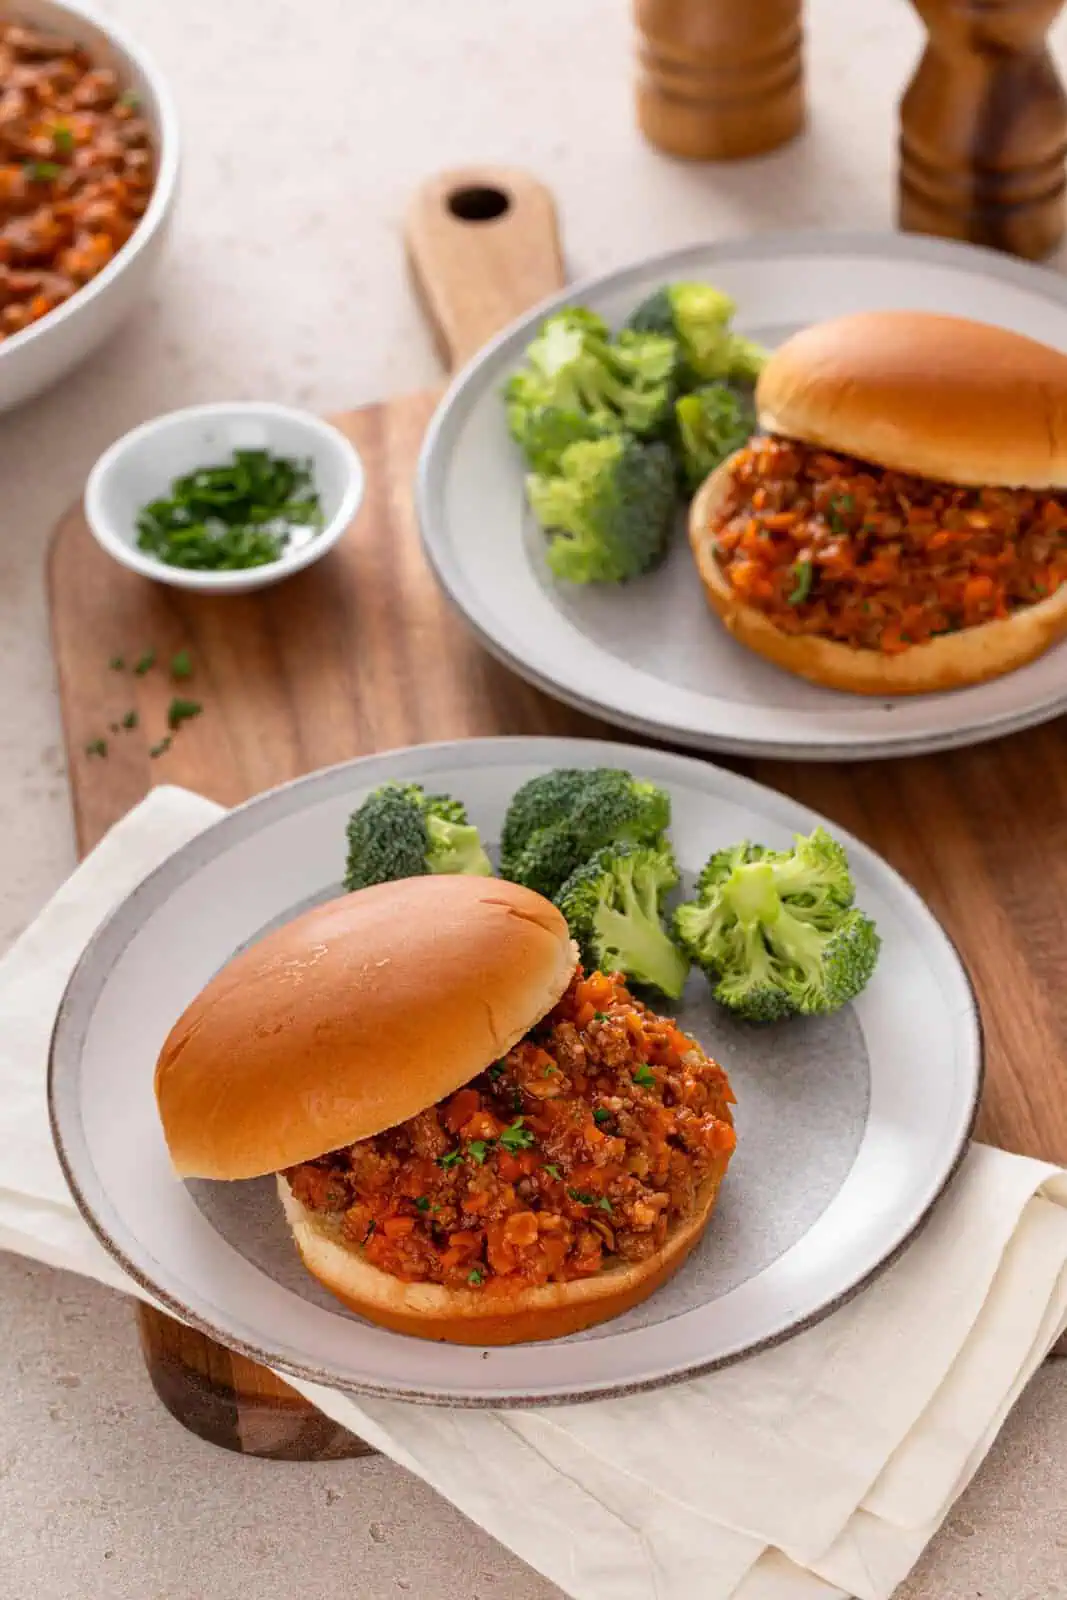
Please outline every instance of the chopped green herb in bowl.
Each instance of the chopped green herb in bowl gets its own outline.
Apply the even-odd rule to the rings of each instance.
[[[319,532],[324,524],[319,495],[314,486],[310,462],[273,456],[265,450],[235,450],[231,460],[221,465],[207,466],[173,480],[167,495],[144,505],[137,518],[137,546],[170,566],[203,570],[229,571],[275,563],[290,545],[304,542]]]
[[[101,456],[90,474],[85,497],[86,516],[95,538],[114,559],[144,577],[174,587],[209,593],[241,593],[279,582],[323,557],[345,533],[360,506],[364,477],[360,458],[342,431],[310,414],[265,402],[235,402],[193,407],[160,417],[128,433]],[[180,658],[170,676],[180,681],[183,663]]]

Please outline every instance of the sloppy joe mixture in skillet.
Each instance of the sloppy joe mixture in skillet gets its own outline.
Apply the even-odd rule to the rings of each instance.
[[[734,1150],[733,1097],[725,1072],[670,1021],[655,1014],[633,998],[618,978],[579,970],[560,1003],[528,1037],[464,1089],[386,1133],[288,1170],[285,1175],[296,1197],[309,1209],[335,1214],[346,1237],[364,1246],[365,1259],[398,1278],[459,1287],[547,1283],[589,1276],[616,1262],[639,1262],[660,1249],[670,1228],[692,1212],[699,1185]]]
[[[962,487],[896,472],[790,439],[756,436],[732,461],[729,497],[714,518],[714,546],[719,565],[738,598],[764,612],[782,632],[815,635],[892,655],[942,634],[1005,617],[1052,594],[1067,579],[1067,495],[1042,491]]]
[[[94,65],[88,53],[74,42],[24,26],[0,21],[0,342],[48,314],[101,271],[130,236],[147,207],[154,183],[154,158],[148,125],[141,115],[135,94],[125,91],[111,68]]]

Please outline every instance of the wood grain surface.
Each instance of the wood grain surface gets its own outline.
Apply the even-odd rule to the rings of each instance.
[[[245,597],[200,597],[150,583],[116,566],[93,542],[78,506],[56,528],[49,567],[52,625],[79,848],[86,852],[153,784],[177,782],[228,805],[320,766],[406,744],[499,733],[623,737],[544,697],[487,656],[439,592],[422,556],[410,493],[419,446],[437,396],[408,395],[335,418],[360,450],[367,468],[368,494],[351,532],[323,561],[278,587]],[[965,752],[905,761],[861,764],[728,763],[819,809],[872,844],[916,886],[955,939],[977,987],[989,1052],[979,1135],[1010,1149],[1067,1163],[1067,960],[1060,946],[1067,916],[1067,739],[1059,723]],[[154,1383],[167,1406],[195,1431],[235,1450],[307,1459],[366,1450],[309,1409],[282,1381],[166,1318],[142,1311],[142,1336]],[[409,241],[413,265],[448,352],[471,349],[475,325],[484,337],[482,309],[468,289],[477,258],[464,239],[463,269],[456,273],[451,226],[426,227],[423,194]],[[495,314],[506,321],[558,285],[559,255],[556,241],[526,253],[521,228],[511,230],[512,247],[542,263],[542,276],[507,271],[497,248]],[[179,691],[203,702],[203,713],[180,730],[168,752],[152,759],[174,691],[166,664],[178,649],[189,649],[195,674]],[[108,668],[113,655],[130,662],[151,648],[158,664],[140,677]],[[140,713],[136,730],[109,733],[130,708]],[[86,752],[101,735],[110,741],[106,760]]]
[[[803,0],[633,0],[636,35],[636,105],[638,125],[648,140],[665,153],[689,160],[733,160],[765,153],[796,137],[804,125]]]
[[[912,0],[930,36],[900,105],[898,220],[904,230],[958,239],[1041,260],[1061,242],[1067,217],[1067,94],[1045,38],[1064,0]]]

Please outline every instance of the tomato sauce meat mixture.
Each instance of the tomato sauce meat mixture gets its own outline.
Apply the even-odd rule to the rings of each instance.
[[[345,1237],[364,1248],[365,1260],[400,1279],[464,1287],[503,1283],[526,1286],[587,1277],[616,1262],[639,1262],[661,1249],[669,1230],[692,1212],[700,1184],[734,1150],[733,1097],[725,1072],[672,1023],[635,1001],[617,978],[579,971],[559,1004],[529,1036],[471,1084],[392,1130],[291,1169],[285,1174],[297,1199],[311,1210],[336,1214]]]
[[[155,164],[148,124],[140,114],[135,95],[125,92],[111,68],[94,66],[89,54],[72,40],[0,20],[0,342],[47,315],[98,274],[127,241],[146,209],[153,189]]]
[[[1005,617],[1054,593],[1067,577],[1067,495],[1046,491],[958,486],[892,471],[787,438],[756,437],[731,462],[729,496],[715,519],[715,551],[720,567],[738,598],[765,613],[784,633],[812,635],[894,655],[935,637]]]

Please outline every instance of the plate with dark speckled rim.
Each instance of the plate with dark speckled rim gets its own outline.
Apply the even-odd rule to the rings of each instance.
[[[538,1344],[482,1350],[416,1340],[375,1327],[342,1309],[302,1268],[282,1218],[273,1178],[235,1183],[180,1182],[170,1165],[154,1101],[153,1069],[160,1046],[180,1012],[232,955],[299,911],[340,892],[347,815],[369,791],[391,777],[461,797],[492,851],[510,795],[530,776],[556,766],[619,765],[668,789],[674,810],[671,832],[687,892],[712,851],[749,838],[778,848],[822,820],[789,799],[702,761],[602,742],[499,738],[399,750],[317,773],[259,797],[219,820],[148,876],[98,931],[73,973],[56,1021],[48,1095],[54,1136],[75,1200],[96,1235],[119,1263],[167,1309],[229,1346],[284,1373],[362,1393],[453,1405],[541,1405],[636,1391],[712,1369],[790,1336],[848,1298],[907,1244],[951,1180],[972,1129],[983,1074],[980,1026],[970,984],[952,944],[915,892],[871,850],[834,827],[849,853],[860,905],[875,919],[884,943],[876,974],[857,1002],[831,1017],[754,1028],[724,1017],[695,973],[675,1015],[729,1071],[737,1097],[738,1148],[704,1239],[681,1271],[641,1306],[580,1336]]]
[[[420,458],[415,498],[424,548],[441,585],[489,651],[545,692],[594,716],[671,745],[785,759],[832,760],[904,756],[970,745],[1043,722],[1067,710],[1067,643],[998,680],[945,693],[889,698],[844,694],[795,678],[740,645],[710,612],[681,525],[666,560],[655,571],[624,585],[559,583],[546,567],[544,536],[525,505],[523,459],[508,435],[502,389],[546,313],[569,304],[584,304],[617,327],[647,294],[672,280],[708,281],[735,298],[735,329],[773,349],[797,329],[842,313],[895,308],[947,312],[1012,329],[1067,352],[1067,284],[1046,270],[977,247],[905,235],[813,231],[776,234],[700,245],[645,260],[572,286],[527,314],[496,338],[454,379],[430,423]]]

